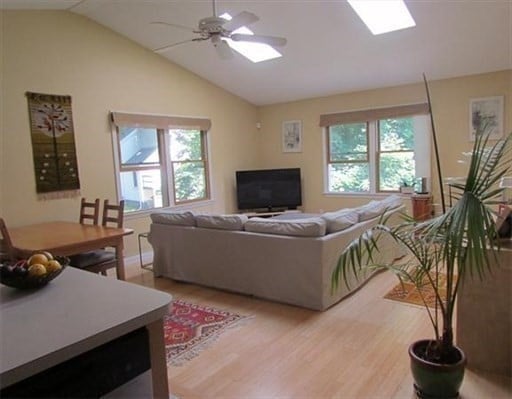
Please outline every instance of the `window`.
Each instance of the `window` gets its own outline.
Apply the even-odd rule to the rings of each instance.
[[[408,118],[388,119],[378,120],[378,139],[379,147],[377,152],[378,166],[379,172],[377,176],[377,191],[396,191],[405,182],[410,185],[415,181],[414,136],[414,127],[413,116]]]
[[[119,130],[117,144],[118,144],[120,159],[119,174],[119,191],[121,194],[121,198],[125,200],[125,211],[129,212],[153,208],[158,208],[163,206],[162,187],[163,162],[160,150],[158,129],[154,129],[126,127],[121,127]]]
[[[169,131],[170,137],[170,143],[169,150],[172,168],[173,187],[175,204],[193,200],[207,199],[208,188],[207,179],[207,164],[205,154],[205,149],[206,145],[204,132],[197,130],[187,130],[178,129]]]
[[[331,193],[363,193],[396,192],[404,182],[412,186],[416,181],[416,177],[430,177],[430,140],[428,118],[424,114],[426,107],[419,105],[335,114],[321,115],[320,125],[326,127],[326,192]],[[398,116],[392,116],[395,112]]]
[[[195,119],[112,113],[114,136],[114,145],[116,149],[116,167],[119,196],[125,200],[125,212],[132,212],[176,205],[210,199],[207,150],[207,129],[210,121]]]
[[[328,127],[328,136],[329,150],[328,154],[329,160],[328,164],[329,188],[330,192],[344,191],[357,192],[364,192],[369,190],[369,178],[370,174],[369,163],[368,123],[357,123],[353,124],[336,125]]]

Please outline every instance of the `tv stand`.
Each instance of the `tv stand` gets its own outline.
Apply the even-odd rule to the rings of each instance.
[[[246,212],[241,213],[245,215],[250,218],[255,217],[259,217],[268,218],[284,214],[293,213],[301,213],[301,211],[296,209],[293,210],[289,209],[279,209],[281,210],[275,209],[266,210],[260,209],[262,210],[257,210]]]

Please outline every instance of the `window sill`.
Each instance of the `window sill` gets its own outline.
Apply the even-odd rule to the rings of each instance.
[[[324,192],[323,195],[327,197],[358,197],[363,198],[368,197],[366,198],[383,197],[387,197],[391,195],[398,195],[405,198],[410,197],[410,194],[404,195],[406,194],[402,194],[399,192],[386,192],[372,193],[368,192],[362,193],[355,193],[345,192],[341,193],[329,192]]]

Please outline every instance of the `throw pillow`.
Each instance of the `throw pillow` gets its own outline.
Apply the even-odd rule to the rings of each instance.
[[[202,214],[195,216],[197,227],[227,230],[243,230],[243,225],[247,222],[248,218],[246,215],[232,214],[234,215],[216,215]]]
[[[332,212],[328,212],[324,213],[321,217],[326,221],[326,225],[327,233],[331,233],[344,230],[351,226],[355,224],[359,221],[359,216],[358,212],[352,209],[345,209],[340,211]]]
[[[244,230],[252,232],[304,237],[313,237],[324,236],[326,232],[326,223],[322,218],[318,217],[306,219],[288,220],[271,219],[255,217],[248,220],[245,224]]]
[[[400,196],[395,194],[388,197],[387,197],[381,201],[385,208],[389,210],[389,209],[393,209],[398,207],[402,205],[402,200]]]
[[[150,215],[152,222],[157,223],[174,225],[189,226],[195,226],[196,224],[193,212],[187,211],[162,211],[160,212],[155,212]]]
[[[381,201],[370,201],[369,203],[356,209],[359,215],[359,221],[365,221],[376,217],[381,215],[385,211],[386,207]]]

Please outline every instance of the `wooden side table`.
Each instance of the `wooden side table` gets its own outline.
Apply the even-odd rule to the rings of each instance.
[[[411,196],[413,216],[416,221],[423,221],[429,219],[433,215],[432,196],[429,194],[415,194]]]

